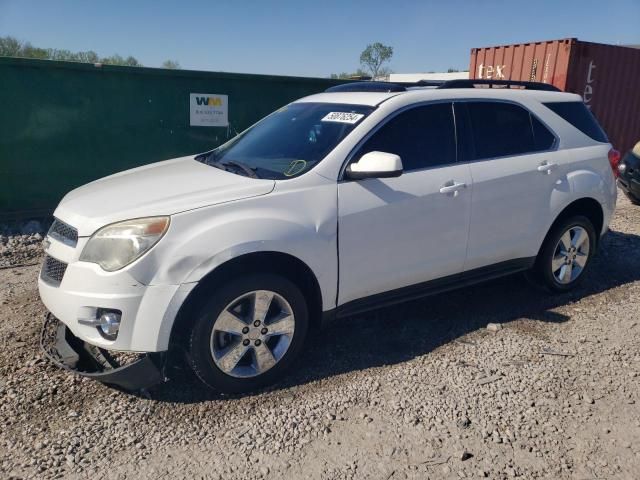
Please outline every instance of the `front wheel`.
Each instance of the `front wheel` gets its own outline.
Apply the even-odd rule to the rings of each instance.
[[[550,232],[537,258],[533,273],[536,279],[549,289],[556,292],[566,292],[577,286],[583,278],[589,266],[596,248],[596,233],[592,222],[584,216],[574,216],[558,223]]]
[[[213,298],[204,304],[200,310],[189,338],[189,362],[196,375],[211,388],[224,393],[244,393],[256,390],[277,381],[301,351],[308,329],[308,311],[305,299],[300,290],[286,278],[269,274],[253,274],[233,280],[213,293]]]

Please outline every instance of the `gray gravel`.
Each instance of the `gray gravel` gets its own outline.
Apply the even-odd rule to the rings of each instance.
[[[42,253],[43,233],[32,233],[34,234],[12,235],[0,235],[0,268],[4,268],[12,266],[19,266],[29,264],[33,264],[40,261]]]
[[[38,266],[0,269],[0,474],[1,478],[214,478],[414,479],[437,478],[547,478],[554,479],[637,478],[640,459],[640,210],[622,198],[612,228],[584,286],[569,295],[551,296],[532,288],[518,276],[361,316],[322,332],[306,353],[303,364],[281,385],[257,395],[224,398],[203,389],[186,369],[175,368],[173,381],[150,392],[150,398],[129,395],[57,370],[42,359],[36,343],[43,309],[35,288]],[[32,237],[22,237],[10,245],[17,257],[3,254],[10,242],[2,241],[1,259],[16,264],[32,259]]]

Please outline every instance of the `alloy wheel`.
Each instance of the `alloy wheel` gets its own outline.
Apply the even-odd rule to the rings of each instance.
[[[211,354],[217,367],[227,375],[240,378],[254,377],[262,374],[273,367],[283,358],[289,347],[295,331],[295,318],[290,304],[280,295],[272,291],[264,290],[256,290],[241,295],[227,305],[218,316],[214,323],[210,341]]]
[[[573,226],[565,231],[565,232],[560,238],[555,248],[551,266],[553,275],[557,282],[564,285],[569,284],[576,280],[582,273],[588,261],[590,252],[590,242],[588,233],[582,226]]]

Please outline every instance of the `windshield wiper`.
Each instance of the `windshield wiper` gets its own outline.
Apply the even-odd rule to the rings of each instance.
[[[225,162],[219,162],[225,166],[233,166],[239,168],[245,172],[249,177],[254,178],[259,178],[256,172],[256,167],[251,167],[243,163],[236,161],[230,160]]]
[[[256,172],[256,167],[251,167],[243,163],[236,161],[231,160],[227,161],[214,161],[208,164],[227,171],[230,171],[229,167],[234,167],[241,170],[248,176],[252,178],[260,178]]]

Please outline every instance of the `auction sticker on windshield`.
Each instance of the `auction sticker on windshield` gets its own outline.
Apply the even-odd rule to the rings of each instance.
[[[324,116],[321,121],[326,122],[337,122],[341,123],[354,124],[356,123],[365,116],[363,114],[347,112],[331,112]]]

